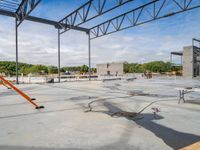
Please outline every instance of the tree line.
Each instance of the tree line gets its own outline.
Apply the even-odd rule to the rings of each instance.
[[[58,68],[55,66],[54,66],[36,65],[24,63],[19,63],[18,66],[19,74],[24,73],[22,74],[27,75],[30,73],[49,74],[54,74],[58,73]],[[11,61],[0,61],[0,73],[5,73],[7,75],[15,75],[16,73],[16,63]],[[87,73],[89,71],[89,67],[87,65],[83,65],[81,66],[77,66],[63,67],[59,70],[64,73],[65,72],[77,72],[82,73],[80,74]],[[96,68],[91,68],[91,70],[92,72],[96,72]]]
[[[169,62],[159,61],[151,61],[153,62],[143,63],[145,64],[133,63],[125,63],[124,66],[124,72],[127,73],[144,73],[146,71],[150,71],[156,73],[162,73],[174,71],[179,71],[183,68],[180,66],[176,66],[176,65]]]
[[[133,63],[125,63],[124,66],[124,73],[142,73],[146,71],[148,71],[160,73],[174,71],[180,71],[182,68],[179,66],[174,66],[176,65],[169,63],[171,62],[156,61],[152,61],[154,62],[143,63],[145,64]],[[22,74],[27,75],[30,73],[49,74],[54,74],[58,73],[58,68],[55,66],[36,65],[24,63],[19,63],[19,67],[18,65],[19,70],[19,74],[24,73]],[[7,61],[0,61],[0,73],[4,73],[7,75],[15,75],[16,73],[16,64],[15,62]],[[59,70],[62,72],[77,72],[81,74],[87,73],[89,71],[89,67],[87,65],[83,65],[81,66],[71,66],[63,67]],[[96,68],[91,68],[91,70],[92,72],[96,73]]]

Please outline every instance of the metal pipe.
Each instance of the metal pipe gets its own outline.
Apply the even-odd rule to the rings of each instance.
[[[60,84],[61,80],[60,67],[60,29],[58,29],[58,81]]]
[[[16,38],[16,84],[19,84],[18,75],[18,30],[17,21],[17,17],[15,21],[16,25],[15,23]]]
[[[91,45],[90,32],[88,32],[88,52],[89,66],[89,80],[91,80]]]

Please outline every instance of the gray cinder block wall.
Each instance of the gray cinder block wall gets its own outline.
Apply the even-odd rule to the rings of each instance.
[[[188,46],[183,48],[183,77],[187,78],[191,78],[196,77],[200,75],[200,62],[198,60],[199,55],[200,57],[200,52],[199,48],[198,48],[194,46]]]
[[[183,77],[190,78],[194,77],[193,76],[193,46],[186,46],[188,47],[184,47],[183,50]]]
[[[123,75],[124,71],[124,63],[122,62],[112,62],[114,63],[99,64],[97,64],[97,75],[111,75],[115,76],[119,75]]]

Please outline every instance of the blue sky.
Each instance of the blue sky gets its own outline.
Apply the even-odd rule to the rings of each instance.
[[[175,16],[156,21],[136,27],[132,28],[113,34],[92,40],[92,65],[94,66],[98,63],[117,61],[139,62],[140,63],[157,60],[168,61],[170,52],[173,51],[181,51],[184,46],[191,45],[193,37],[200,38],[199,28],[200,20],[198,19],[200,15],[200,10],[199,8]],[[51,26],[24,21],[19,28],[19,61],[24,62],[38,64],[57,65],[57,30]],[[61,40],[61,66],[71,65],[79,65],[88,63],[87,57],[88,59],[87,34],[72,30],[62,35]],[[74,9],[85,3],[88,0],[42,0],[38,7],[30,14],[34,16],[41,17],[58,21],[69,13]],[[3,16],[0,16],[0,61],[5,60],[15,60],[15,40],[14,19]],[[106,19],[111,18],[123,12],[125,12],[135,7],[136,2],[132,2],[112,12],[114,13],[109,13],[98,18],[88,23],[81,25],[84,27],[91,27],[106,20]],[[144,3],[150,0],[142,0]],[[178,62],[179,58],[177,57],[175,61]]]

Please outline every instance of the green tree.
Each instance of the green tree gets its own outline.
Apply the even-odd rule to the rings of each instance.
[[[48,66],[48,73],[50,74],[54,74],[58,73],[58,68],[54,66]],[[62,71],[62,70],[61,69],[61,71]]]
[[[124,64],[124,72],[127,73],[141,73],[147,70],[153,72],[169,72],[170,70],[171,63],[170,62],[156,61],[152,61],[154,62],[150,62],[142,64],[134,63]],[[179,69],[180,71],[180,68],[176,68]]]
[[[90,68],[86,65],[82,65],[80,71],[82,73],[87,73],[89,69]]]
[[[41,65],[35,65],[30,68],[28,70],[29,73],[48,73],[48,67]]]
[[[123,65],[124,71],[123,69],[124,73],[130,73],[129,67],[130,69],[130,64],[126,63]]]
[[[97,73],[97,69],[95,68],[91,68],[91,69],[93,73]]]

